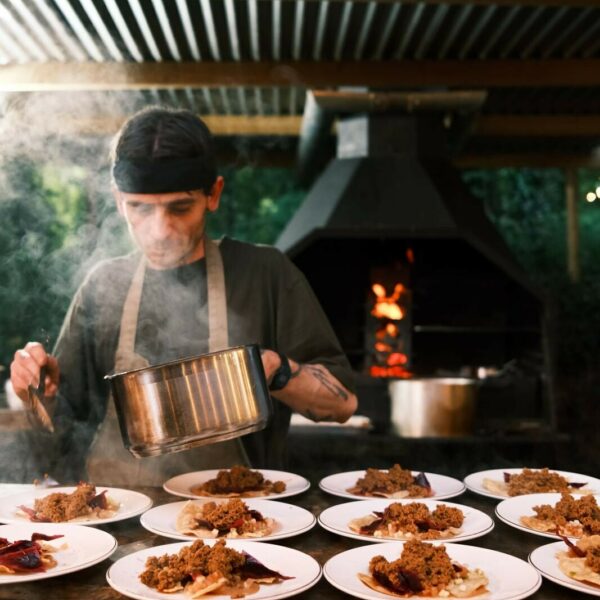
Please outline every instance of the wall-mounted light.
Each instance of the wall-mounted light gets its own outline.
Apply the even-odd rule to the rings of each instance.
[[[591,203],[592,202],[594,202],[597,198],[597,197],[596,193],[592,192],[588,192],[586,195],[586,200]]]

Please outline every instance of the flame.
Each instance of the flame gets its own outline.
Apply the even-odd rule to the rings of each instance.
[[[370,367],[369,372],[372,377],[385,378],[397,378],[408,379],[413,376],[411,372],[400,366],[382,366],[374,365]]]
[[[392,320],[401,320],[404,316],[404,312],[397,302],[405,289],[401,283],[396,283],[392,296],[386,296],[386,289],[380,284],[376,283],[372,285],[372,290],[376,296],[376,302],[371,312],[372,315],[378,318],[386,318]]]
[[[377,354],[376,359],[378,364],[372,365],[369,370],[370,376],[382,378],[411,378],[413,374],[404,367],[408,364],[408,356],[400,351],[402,344],[399,327],[394,321],[399,321],[405,316],[405,311],[400,304],[402,297],[406,290],[403,284],[397,283],[394,287],[393,293],[389,296],[385,287],[379,283],[374,283],[371,288],[375,296],[375,303],[370,314],[382,321],[375,332],[375,338],[374,349]]]

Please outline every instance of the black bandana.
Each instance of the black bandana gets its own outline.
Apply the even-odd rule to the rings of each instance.
[[[203,165],[203,159],[197,158],[147,161],[133,161],[125,159],[119,159],[113,166],[113,178],[119,190],[123,192],[144,194],[165,193],[194,190],[209,191],[216,179],[215,167]]]

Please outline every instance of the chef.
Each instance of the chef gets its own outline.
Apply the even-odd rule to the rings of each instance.
[[[161,485],[168,477],[189,471],[244,464],[258,468],[282,468],[285,455],[285,443],[291,411],[296,411],[315,421],[346,421],[357,408],[349,365],[320,306],[303,275],[282,253],[272,247],[251,244],[227,238],[215,242],[206,235],[206,218],[218,208],[225,181],[218,173],[212,137],[205,123],[190,111],[150,107],[135,114],[125,123],[112,144],[112,186],[116,204],[138,249],[135,253],[98,263],[74,295],[52,355],[40,342],[31,342],[16,352],[11,367],[11,380],[15,391],[34,415],[28,396],[28,386],[38,387],[43,366],[46,399],[53,407],[52,418],[56,432],[35,435],[44,448],[51,474],[65,482],[84,478],[102,485]],[[262,349],[262,361],[274,404],[274,415],[265,430],[236,439],[157,457],[135,459],[124,447],[105,374],[125,371],[250,343],[258,343]]]

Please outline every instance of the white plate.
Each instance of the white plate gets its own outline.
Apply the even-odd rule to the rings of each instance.
[[[27,574],[0,575],[0,584],[19,583],[59,576],[86,568],[102,561],[109,557],[116,549],[118,544],[115,538],[107,532],[93,528],[70,524],[40,523],[18,523],[20,524],[4,525],[0,526],[0,536],[5,538],[12,542],[19,540],[29,540],[34,532],[50,535],[62,534],[64,537],[47,542],[59,549],[65,543],[66,547],[52,554],[53,558],[57,561],[57,565],[44,572]]]
[[[325,477],[319,483],[319,487],[324,491],[333,495],[346,498],[357,499],[365,499],[365,496],[349,493],[347,489],[353,487],[356,483],[357,479],[364,476],[366,472],[364,469],[359,471],[344,472]],[[465,490],[464,484],[459,480],[446,476],[428,473],[425,473],[434,493],[429,499],[441,499],[453,497],[462,494]],[[417,475],[418,472],[413,471],[413,475]]]
[[[499,519],[511,526],[526,532],[554,539],[562,539],[556,533],[538,531],[525,525],[520,522],[520,517],[525,516],[535,516],[533,509],[534,506],[545,504],[553,506],[561,499],[561,493],[539,493],[512,497],[504,500],[497,505],[495,512]],[[597,503],[600,503],[600,496],[595,495]]]
[[[248,541],[270,541],[294,536],[309,530],[315,525],[316,519],[312,513],[305,509],[285,503],[251,498],[243,500],[250,509],[257,510],[265,517],[269,517],[275,520],[274,530],[270,535],[257,538],[242,538]],[[141,518],[141,523],[143,527],[156,534],[175,539],[181,540],[200,539],[196,536],[183,534],[177,531],[175,524],[178,513],[188,501],[181,501],[156,507],[143,514]],[[203,499],[199,498],[194,501],[195,505],[213,501],[223,503],[227,501],[226,499]]]
[[[35,489],[35,484],[27,484],[5,483],[0,483],[0,497],[8,496],[27,491]]]
[[[186,473],[172,478],[168,480],[163,484],[163,488],[168,492],[177,496],[196,499],[201,497],[191,492],[191,488],[199,485],[217,476],[219,469]],[[309,489],[311,483],[306,479],[296,474],[275,470],[255,469],[263,475],[265,479],[273,482],[278,481],[282,481],[287,484],[284,492],[268,494],[264,496],[260,496],[261,499],[277,499],[291,496],[299,494]]]
[[[321,577],[321,567],[315,559],[297,550],[281,546],[259,542],[250,542],[246,540],[227,540],[226,545],[238,551],[246,551],[267,567],[287,576],[295,577],[272,585],[261,585],[259,591],[251,596],[252,600],[274,600],[291,596],[306,590],[315,585]],[[141,583],[138,576],[145,568],[146,559],[151,556],[160,556],[166,553],[171,554],[179,552],[183,546],[191,545],[191,542],[184,543],[180,542],[146,549],[128,555],[115,562],[107,572],[107,581],[115,590],[126,596],[141,600],[189,600],[190,597],[183,592],[164,594]],[[230,595],[211,595],[210,600],[230,600]],[[212,545],[215,540],[206,540],[205,544]]]
[[[342,536],[364,541],[379,542],[399,541],[393,538],[385,537],[381,538],[368,535],[359,534],[351,530],[348,525],[351,520],[369,515],[374,511],[383,512],[388,505],[397,502],[403,504],[409,504],[413,502],[425,503],[431,512],[440,504],[444,504],[449,507],[457,508],[463,512],[464,520],[460,534],[443,540],[426,540],[433,542],[451,542],[464,541],[485,535],[494,528],[494,522],[492,518],[480,511],[463,505],[429,500],[425,499],[421,500],[407,499],[398,500],[386,499],[373,499],[344,503],[326,509],[318,517],[319,524],[325,529]]]
[[[79,518],[68,523],[83,525],[96,525],[109,523],[122,520],[136,516],[151,508],[153,501],[147,496],[138,492],[117,488],[99,486],[96,488],[97,494],[107,490],[107,496],[115,502],[119,504],[119,508],[113,516],[104,519],[94,518]],[[32,522],[17,508],[21,505],[33,508],[34,500],[47,496],[53,493],[70,493],[76,490],[75,486],[59,487],[35,489],[23,493],[7,496],[0,498],[0,523],[28,523]]]
[[[488,587],[489,593],[480,596],[485,600],[518,600],[532,595],[541,585],[541,578],[538,572],[526,562],[513,556],[496,551],[475,546],[445,543],[448,556],[471,569],[479,568],[483,570],[489,581]],[[399,559],[403,546],[403,542],[388,542],[384,544],[371,544],[343,552],[333,557],[324,565],[323,572],[325,577],[333,586],[350,595],[368,600],[389,600],[393,596],[372,590],[359,580],[357,573],[368,573],[369,562],[375,555],[382,555],[389,561]],[[419,596],[419,599],[431,597]]]
[[[464,483],[469,490],[481,495],[502,500],[510,496],[497,493],[486,489],[483,484],[484,479],[490,479],[504,482],[504,473],[513,474],[521,473],[524,468],[508,468],[504,469],[494,469],[473,473],[464,478]],[[600,480],[593,477],[575,473],[550,469],[553,472],[561,475],[571,482],[587,483],[589,487],[585,489],[590,489],[596,494],[600,494]],[[536,468],[532,470],[542,470]]]
[[[567,550],[567,545],[563,542],[555,542],[538,547],[529,554],[529,562],[545,577],[553,582],[565,587],[595,596],[600,596],[600,588],[571,578],[566,575],[560,570],[556,556],[558,552]]]

